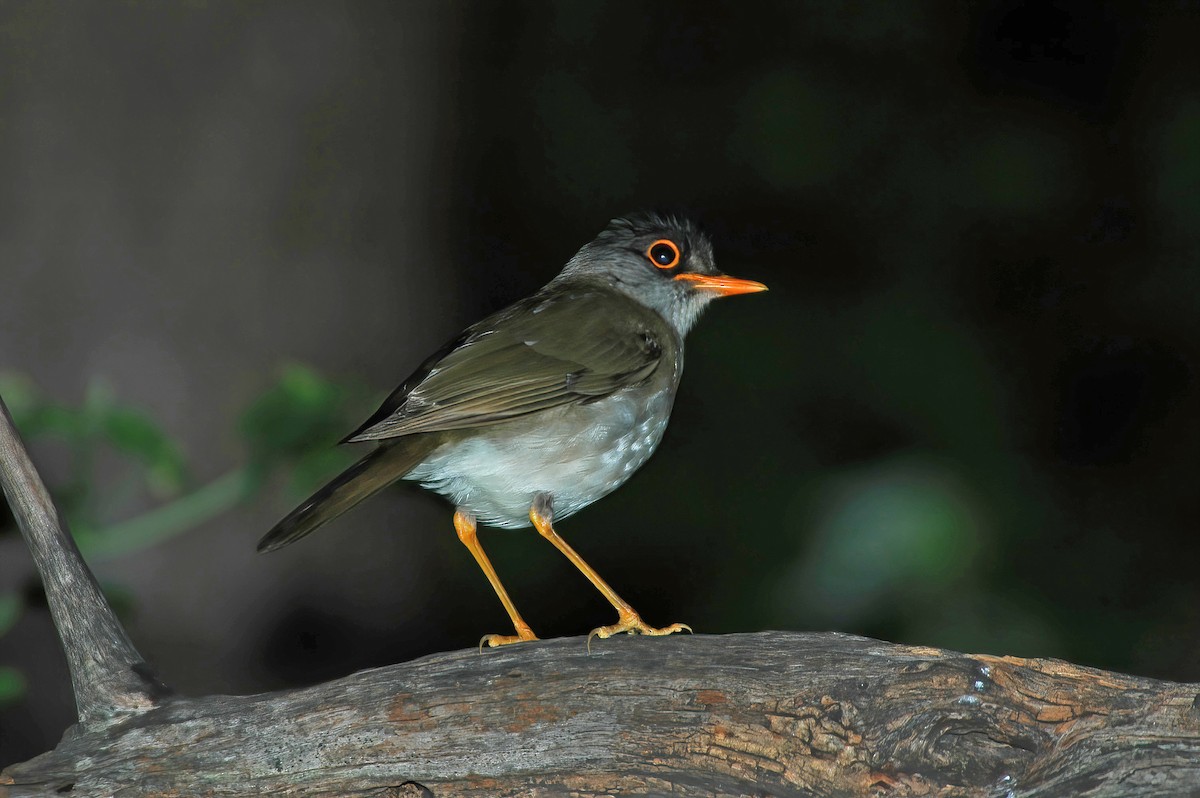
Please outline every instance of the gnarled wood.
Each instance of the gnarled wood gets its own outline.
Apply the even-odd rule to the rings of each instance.
[[[73,795],[259,795],[285,791],[296,796],[386,795],[388,789],[427,789],[433,796],[620,795],[1139,796],[1184,796],[1200,790],[1200,704],[1196,685],[1173,684],[1097,671],[1059,661],[964,655],[942,650],[906,647],[838,634],[765,633],[745,635],[613,639],[594,643],[590,656],[581,638],[446,654],[361,673],[307,689],[257,696],[178,699],[110,727],[68,735],[56,750],[4,772],[15,794],[69,790]]]

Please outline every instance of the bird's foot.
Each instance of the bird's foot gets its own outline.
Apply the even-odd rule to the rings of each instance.
[[[588,647],[590,653],[590,644],[593,637],[604,639],[620,633],[638,634],[654,636],[664,636],[683,631],[692,632],[691,627],[685,624],[677,623],[661,628],[652,627],[645,623],[634,610],[621,610],[617,624],[599,627],[591,631],[588,637]]]
[[[533,633],[530,627],[526,626],[518,626],[516,629],[517,634],[513,635],[507,635],[491,634],[483,636],[479,643],[479,650],[481,653],[484,646],[492,647],[498,647],[515,643],[538,640],[537,636]]]

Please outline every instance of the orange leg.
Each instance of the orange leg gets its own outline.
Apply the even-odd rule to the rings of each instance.
[[[461,510],[456,510],[454,517],[454,524],[460,540],[469,550],[488,579],[514,624],[516,635],[507,636],[493,634],[484,636],[480,642],[480,650],[485,643],[491,648],[518,642],[538,639],[520,615],[499,579],[490,561],[484,552],[477,539],[475,520],[471,515]]]
[[[635,610],[614,591],[582,557],[559,536],[552,526],[552,518],[549,510],[539,506],[542,502],[535,502],[530,511],[530,519],[540,534],[549,541],[572,562],[605,597],[618,612],[619,618],[616,624],[595,628],[589,635],[589,645],[592,637],[607,638],[620,633],[632,633],[656,636],[667,635],[685,630],[691,632],[691,628],[685,624],[677,623],[661,628],[655,628],[646,624]]]

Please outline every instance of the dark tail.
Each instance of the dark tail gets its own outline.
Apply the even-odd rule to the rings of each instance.
[[[379,446],[319,490],[282,520],[261,539],[257,546],[257,552],[269,552],[289,544],[307,535],[407,474],[421,461],[431,448],[423,436],[412,436],[391,444]]]

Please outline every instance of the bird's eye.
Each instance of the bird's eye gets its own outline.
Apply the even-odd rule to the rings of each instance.
[[[660,239],[651,244],[646,251],[647,257],[658,267],[662,269],[671,269],[680,263],[680,250],[675,243],[667,239]]]

